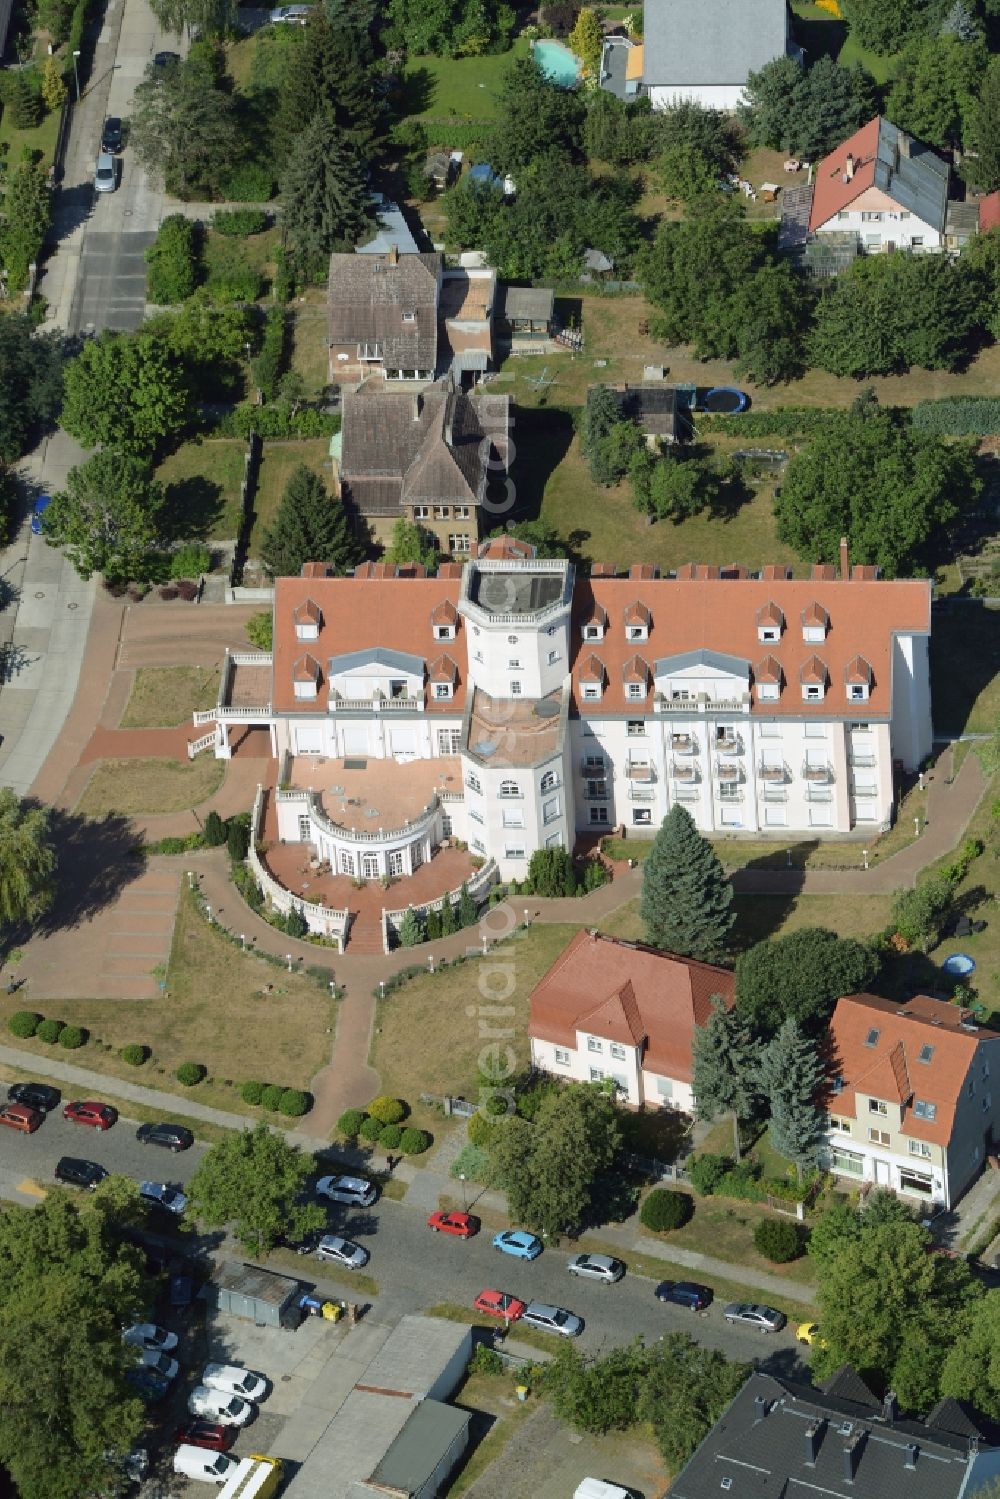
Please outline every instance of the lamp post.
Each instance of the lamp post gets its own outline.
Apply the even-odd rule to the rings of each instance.
[[[241,933],[240,938],[242,946],[244,953],[246,949],[246,938],[245,934]]]
[[[862,852],[863,856],[863,866],[866,872],[869,867],[869,851],[864,848]]]
[[[286,954],[286,959],[288,972],[292,971],[292,954]]]
[[[77,49],[72,52],[74,72],[75,84],[76,102],[80,101],[80,85],[78,67],[78,59],[81,54],[81,50]]]
[[[468,1211],[466,1184],[466,1173],[460,1173],[459,1178],[462,1184],[463,1204],[463,1211]]]
[[[915,816],[913,820],[915,829],[915,836],[919,836],[920,830],[920,820],[919,816]]]

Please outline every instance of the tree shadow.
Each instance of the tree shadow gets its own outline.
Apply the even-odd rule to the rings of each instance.
[[[195,475],[169,483],[165,490],[166,540],[205,539],[225,511],[225,500],[221,484],[200,475]]]
[[[400,117],[422,114],[430,109],[434,102],[436,93],[436,81],[429,69],[425,67],[418,67],[408,71],[402,81],[398,110]]]
[[[50,827],[57,858],[56,892],[51,908],[34,923],[33,930],[42,936],[73,928],[104,910],[118,899],[125,887],[141,876],[145,864],[135,855],[139,840],[134,827],[128,818],[112,813],[101,819],[89,819],[57,808],[50,811]]]
[[[793,30],[795,39],[805,52],[807,63],[812,63],[826,55],[836,62],[846,40],[848,29],[846,23],[832,18],[829,20],[807,19],[795,14]]]
[[[513,428],[516,456],[510,471],[515,495],[513,508],[502,520],[532,520],[538,518],[547,481],[566,455],[574,436],[574,421],[570,411],[556,407],[537,408],[517,407]]]
[[[996,626],[996,614],[975,601],[948,602],[940,601],[933,606],[930,652],[933,712],[935,732],[940,735],[962,732],[979,697],[1000,671],[1000,631]]]

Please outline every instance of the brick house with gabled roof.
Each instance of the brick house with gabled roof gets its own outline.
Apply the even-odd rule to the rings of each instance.
[[[712,1012],[711,996],[720,995],[729,1008],[736,1001],[733,972],[584,929],[575,936],[531,992],[529,1029],[532,1065],[555,1076],[578,1081],[616,1081],[622,1101],[634,1106],[671,1107],[690,1113],[693,1108],[692,1079],[692,1044],[695,1027],[704,1025]]]
[[[372,374],[393,382],[421,383],[433,380],[438,363],[438,310],[443,263],[440,253],[398,253],[393,247],[388,254],[333,253],[330,259],[327,306],[330,381],[356,382]]]
[[[883,116],[875,116],[815,166],[808,223],[808,233],[821,237],[830,233],[854,235],[859,248],[869,253],[894,249],[937,250],[943,246],[948,212],[949,169],[947,163],[929,146],[906,133]]]
[[[831,1170],[860,1184],[868,1181],[911,1197],[950,1209],[978,1174],[1000,1135],[1000,1033],[980,1026],[967,1009],[922,994],[902,1003],[863,993],[839,999],[830,1023],[831,1086],[826,1098],[828,1111],[827,1162]]]

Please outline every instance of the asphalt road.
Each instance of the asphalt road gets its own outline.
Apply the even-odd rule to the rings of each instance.
[[[565,1268],[576,1249],[547,1248],[533,1263],[518,1261],[493,1249],[489,1230],[468,1241],[429,1232],[424,1212],[387,1198],[364,1210],[329,1204],[329,1225],[367,1247],[371,1257],[365,1272],[378,1283],[377,1310],[379,1320],[387,1322],[445,1301],[469,1306],[483,1288],[502,1289],[526,1301],[534,1298],[568,1308],[586,1321],[578,1345],[590,1352],[671,1331],[687,1331],[701,1343],[739,1359],[777,1359],[787,1371],[797,1355],[793,1329],[769,1336],[730,1327],[723,1321],[720,1302],[699,1315],[655,1300],[653,1280],[629,1273],[618,1284],[607,1286],[577,1279]],[[52,1184],[55,1163],[64,1153],[96,1160],[113,1172],[184,1186],[206,1152],[202,1145],[177,1154],[136,1141],[136,1123],[123,1117],[106,1133],[64,1120],[59,1106],[33,1136],[4,1129],[0,1149],[0,1195],[24,1201]],[[327,1267],[304,1255],[295,1261],[298,1276],[335,1296],[349,1295],[350,1272],[329,1279]],[[196,1242],[186,1235],[182,1246],[190,1251]],[[154,1224],[158,1232],[168,1231],[168,1220]]]

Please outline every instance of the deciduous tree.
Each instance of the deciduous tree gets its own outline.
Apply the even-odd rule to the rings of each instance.
[[[945,1358],[941,1373],[940,1394],[971,1402],[978,1410],[994,1418],[1000,1417],[1000,1290],[990,1290],[980,1299],[967,1307]]]
[[[331,498],[322,477],[301,464],[290,476],[272,526],[265,530],[261,544],[261,557],[270,577],[298,576],[304,563],[309,561],[324,562],[342,573],[362,560],[363,550],[352,530],[349,515],[342,502]]]
[[[153,480],[151,467],[144,458],[104,449],[69,471],[65,490],[55,494],[44,518],[44,530],[52,542],[64,548],[70,561],[83,579],[98,571],[110,580],[123,581],[147,576],[150,555],[160,535],[164,503],[163,487]]]
[[[706,962],[718,962],[724,957],[735,914],[732,909],[733,890],[711,845],[701,836],[685,806],[676,802],[664,819],[644,866],[640,910],[648,941],[658,947]]]
[[[0,931],[35,919],[49,907],[53,896],[56,857],[51,835],[49,809],[21,800],[11,788],[3,786],[0,790]]]
[[[741,1159],[740,1124],[752,1118],[757,1098],[757,1089],[754,1080],[754,1049],[749,1030],[738,1010],[727,1007],[720,995],[712,995],[712,1012],[704,1025],[696,1027],[692,1043],[693,1078],[692,1084],[695,1100],[695,1114],[698,1119],[711,1122],[726,1114],[732,1115],[735,1158]]]
[[[235,1238],[247,1252],[263,1259],[283,1238],[295,1240],[326,1226],[326,1212],[317,1202],[301,1203],[299,1198],[316,1164],[313,1159],[261,1122],[253,1128],[230,1134],[209,1150],[186,1187],[193,1215],[212,1228],[231,1225]]]
[[[371,226],[371,213],[363,163],[336,125],[318,115],[304,130],[290,158],[281,184],[284,207],[283,225],[288,239],[289,255],[300,274],[307,278],[325,278],[332,251],[352,249]]]
[[[488,1147],[502,1186],[507,1194],[512,1219],[554,1237],[579,1228],[588,1218],[598,1177],[614,1163],[622,1142],[616,1107],[606,1092],[590,1084],[575,1084],[544,1097],[533,1123],[515,1116],[498,1125]]]
[[[929,877],[920,881],[913,889],[901,888],[895,893],[890,915],[890,924],[910,944],[921,947],[925,952],[937,943],[954,909],[954,889],[949,880],[938,877]]]
[[[923,37],[907,46],[900,61],[887,104],[887,112],[894,123],[919,139],[942,149],[960,147],[971,130],[978,92],[989,60],[982,40],[962,41],[956,34]]]
[[[562,88],[547,79],[540,66],[532,58],[518,58],[505,70],[498,90],[496,123],[485,145],[486,158],[500,175],[511,174],[519,191],[520,176],[537,159],[550,153],[571,157],[579,149],[584,111],[583,102],[578,92]]]
[[[968,155],[963,162],[963,172],[981,191],[990,192],[1000,188],[1000,58],[992,57],[983,78],[977,96],[966,111],[966,145],[974,149],[974,155]]]
[[[729,1361],[721,1352],[699,1346],[687,1333],[670,1332],[657,1340],[650,1350],[636,1409],[638,1419],[649,1423],[660,1451],[668,1467],[676,1473],[690,1457],[710,1429],[723,1413],[747,1378],[749,1365]]]
[[[220,87],[210,64],[199,56],[162,69],[153,69],[135,91],[135,107],[131,122],[130,143],[149,172],[163,182],[168,193],[181,198],[218,196],[229,172],[245,154],[245,145],[237,120],[233,96]]]
[[[568,37],[568,46],[582,62],[585,72],[595,78],[600,69],[603,51],[603,31],[594,10],[584,5],[580,10],[575,23]]]
[[[101,444],[124,453],[149,454],[164,437],[177,433],[189,416],[189,392],[182,369],[157,339],[142,331],[135,335],[106,330],[95,339],[86,341],[79,355],[66,365],[62,425],[87,448]]]
[[[433,534],[418,524],[402,517],[394,523],[391,544],[385,554],[386,561],[397,564],[420,563],[430,572],[436,570],[440,557],[437,542]]]
[[[830,58],[823,55],[805,70],[791,57],[778,58],[748,76],[744,101],[737,110],[753,145],[794,152],[810,160],[827,153],[852,134],[877,112],[877,93],[872,79],[859,64],[843,68]]]
[[[151,0],[150,7],[161,28],[178,36],[186,29],[189,35],[195,31],[219,35],[235,26],[237,15],[237,0]]]
[[[930,20],[931,0],[913,0],[908,4],[899,5],[898,0],[841,0],[841,10],[850,27],[852,36],[860,46],[883,55],[890,55],[900,50],[906,43],[926,29]]]
[[[873,948],[824,928],[804,928],[781,938],[762,941],[738,956],[735,964],[737,1007],[755,1028],[767,1037],[776,1033],[786,1018],[795,1019],[805,1032],[816,1033],[826,1024],[839,997],[867,990],[879,971],[879,960]]]
[[[0,318],[0,461],[10,465],[22,456],[34,430],[53,421],[58,413],[62,397],[63,340],[59,334],[35,335],[30,319],[21,314],[12,313]]]

